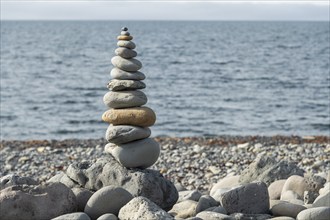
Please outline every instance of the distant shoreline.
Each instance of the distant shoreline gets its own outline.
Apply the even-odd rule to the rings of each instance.
[[[330,136],[285,136],[281,135],[269,136],[245,136],[223,135],[208,137],[164,137],[154,137],[154,139],[160,143],[171,143],[175,145],[182,143],[194,145],[195,144],[203,145],[208,146],[232,146],[245,143],[262,143],[267,146],[268,145],[293,144],[315,143],[320,144],[330,144]],[[0,149],[6,147],[23,149],[27,148],[46,147],[46,146],[54,148],[78,147],[88,147],[108,144],[104,138],[99,138],[97,139],[75,139],[53,140],[1,140],[0,145]]]

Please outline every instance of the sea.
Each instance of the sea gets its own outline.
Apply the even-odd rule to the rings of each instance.
[[[1,21],[1,140],[59,139],[76,139],[103,138],[108,125],[100,119],[107,107],[103,103],[103,95],[108,92],[106,85],[110,79],[111,59],[115,54],[117,39],[122,27],[128,27],[136,45],[137,57],[143,64],[141,71],[146,75],[145,81],[147,88],[143,90],[148,98],[147,106],[153,109],[157,116],[156,124],[151,127],[153,137],[163,136],[178,137],[232,135],[300,135],[330,135],[330,33],[329,22],[308,22],[186,21]]]

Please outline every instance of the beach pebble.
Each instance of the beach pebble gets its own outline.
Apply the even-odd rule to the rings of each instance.
[[[77,210],[83,212],[87,203],[87,202],[91,196],[95,193],[87,189],[79,187],[80,188],[76,187],[71,189],[73,190],[72,191],[76,197],[77,206]]]
[[[62,215],[62,214],[75,212],[77,208],[76,200],[75,196],[71,190],[62,183],[48,183],[44,185],[33,186],[35,185],[19,185],[11,186],[1,190],[0,197],[0,219],[50,219]]]
[[[267,186],[264,182],[255,182],[254,183],[246,184],[232,189],[227,192],[223,193],[220,202],[222,207],[224,207],[228,213],[235,213],[240,212],[250,214],[259,214],[268,213],[269,209],[269,198]]]
[[[124,71],[118,68],[113,68],[110,73],[111,78],[121,80],[144,80],[146,78],[145,74],[139,71],[134,72],[130,72]]]
[[[177,202],[180,202],[185,200],[189,200],[198,201],[202,195],[198,190],[186,190],[184,191],[180,191],[179,194],[179,198]]]
[[[119,56],[114,56],[111,60],[112,64],[116,67],[122,70],[126,71],[133,72],[137,71],[142,68],[142,63],[138,60],[133,58],[129,59],[126,59]]]
[[[241,176],[228,176],[222,179],[213,186],[210,191],[210,195],[212,196],[216,191],[216,190],[224,188],[232,188],[240,185],[239,181],[240,177]]]
[[[114,109],[123,108],[138,107],[143,105],[147,103],[147,99],[146,95],[142,92],[137,90],[133,90],[131,91],[111,91],[105,94],[103,98],[103,101],[106,106],[110,108],[116,108]]]
[[[124,167],[129,168],[140,168],[144,169],[154,164],[157,160],[159,156],[160,152],[160,147],[158,142],[153,139],[149,138],[144,139],[135,141],[124,144],[121,144],[111,150],[111,153],[115,159],[121,163]]]
[[[117,46],[122,47],[123,47],[131,49],[135,49],[136,46],[134,42],[131,41],[121,40],[117,42]]]
[[[76,183],[63,172],[61,172],[57,174],[48,180],[47,182],[51,183],[51,182],[55,183],[56,182],[60,182],[67,186],[67,187],[71,188],[78,187],[77,183]]]
[[[309,208],[302,211],[298,214],[296,219],[299,220],[328,220],[330,215],[330,208],[328,207],[319,207],[315,208]]]
[[[120,47],[115,50],[115,54],[123,58],[129,59],[130,58],[136,57],[137,56],[137,52],[134,50],[123,47]]]
[[[74,212],[76,213],[71,213],[62,215],[52,219],[50,220],[91,220],[89,216],[86,213],[82,212]]]
[[[127,27],[123,27],[122,26],[121,31],[128,31],[128,28]]]
[[[121,220],[145,219],[162,220],[168,220],[173,219],[173,217],[147,198],[141,196],[133,199],[120,209],[118,217]]]
[[[209,211],[204,211],[199,213],[195,216],[203,220],[234,220],[236,219],[232,217],[225,214]]]
[[[293,175],[303,176],[304,170],[303,170],[293,163],[282,160],[278,162],[273,158],[266,156],[262,155],[258,155],[258,156],[247,168],[243,170],[240,176],[240,183],[247,183],[255,181],[261,181],[265,183],[269,186],[273,182],[276,180],[285,179]]]
[[[294,218],[298,217],[297,216],[301,211],[306,209],[307,208],[302,205],[299,205],[290,203],[288,202],[282,201],[277,204],[273,205],[270,210],[274,216],[288,216]]]
[[[151,134],[151,130],[147,127],[142,127],[126,125],[116,125],[118,126],[109,125],[109,126],[106,132],[106,136],[105,137],[108,142],[116,144],[122,144],[141,139],[148,138]]]
[[[275,199],[280,199],[282,190],[284,185],[286,181],[286,179],[281,179],[283,180],[277,180],[271,183],[268,188],[268,191],[270,199],[277,200]]]
[[[16,174],[9,174],[0,178],[0,190],[1,190],[7,187],[15,185],[24,185],[22,184],[31,185],[37,185],[39,184],[38,181],[34,180],[33,178],[27,177],[22,177]]]
[[[319,190],[319,194],[322,195],[328,193],[330,190],[330,182],[326,182],[328,183],[324,184],[324,187]]]
[[[202,195],[198,201],[196,209],[196,213],[202,212],[203,211],[211,207],[214,207],[219,205],[219,202],[212,198],[211,196],[207,195],[203,195],[203,197]]]
[[[326,193],[318,196],[313,203],[313,207],[330,207],[330,191],[329,191]]]
[[[130,36],[130,33],[127,31],[121,31],[121,33],[119,34],[123,35]]]
[[[125,35],[121,35],[117,37],[117,40],[122,40],[129,41],[133,39],[133,38],[134,37]]]
[[[288,178],[283,186],[282,190],[282,194],[286,192],[287,191],[292,191],[298,194],[298,199],[303,199],[304,192],[307,188],[304,177],[296,175],[293,175]]]
[[[288,190],[281,193],[281,195],[280,200],[287,201],[291,201],[296,199],[300,199],[301,200],[300,194],[299,196],[296,192],[295,192],[291,190]]]
[[[206,211],[210,211],[219,213],[223,214],[227,214],[227,211],[221,206],[217,206],[215,207],[211,207],[205,210]]]
[[[121,80],[113,79],[108,83],[107,87],[113,91],[131,90],[142,89],[143,89],[146,87],[145,83],[142,82],[137,80]]]
[[[104,214],[102,215],[98,218],[96,219],[99,220],[118,220],[117,216],[111,213],[106,213],[108,214]]]
[[[67,168],[66,174],[73,180],[81,185],[83,187],[95,191],[109,185],[121,187],[131,193],[134,197],[141,196],[148,198],[166,211],[172,208],[178,198],[178,193],[173,183],[166,179],[157,171],[147,169],[143,170],[137,169],[132,170],[126,168],[121,165],[112,157],[101,157],[95,162],[90,161],[73,163]]]
[[[133,107],[135,108],[121,109],[111,109],[103,113],[102,117],[103,121],[107,122],[114,125],[130,125],[144,127],[148,127],[152,126],[155,122],[156,120],[156,116],[153,110],[147,107]]]
[[[231,190],[231,188],[219,188],[221,189],[217,189],[212,195],[212,196],[216,201],[220,202],[221,200],[222,194]]]
[[[271,218],[271,220],[294,220],[296,219],[288,216],[281,216],[277,217]]]
[[[190,200],[184,200],[184,201],[177,203],[173,206],[173,207],[168,213],[176,217],[177,218],[187,218],[192,217],[196,215],[196,208],[198,203],[196,201]]]
[[[106,186],[101,189],[97,191],[91,196],[86,205],[85,208],[84,212],[88,214],[92,219],[96,219],[102,215],[107,213],[111,213],[115,215],[118,215],[120,209],[130,201],[133,197],[129,192],[121,187],[110,186]]]
[[[239,213],[234,213],[229,216],[233,217],[236,220],[269,220],[271,217],[271,215],[267,214],[255,214]]]

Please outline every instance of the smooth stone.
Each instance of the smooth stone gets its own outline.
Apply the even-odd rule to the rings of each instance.
[[[9,174],[0,178],[0,190],[1,190],[10,186],[17,185],[24,185],[22,184],[29,185],[37,185],[39,184],[38,181],[37,181],[30,177],[22,177],[16,174]]]
[[[117,46],[122,47],[123,47],[131,49],[135,49],[136,46],[134,42],[131,41],[121,40],[117,42]]]
[[[222,195],[222,194],[231,190],[231,188],[221,188],[219,189],[218,189],[214,192],[213,192],[212,196],[216,201],[220,202]]]
[[[268,191],[270,199],[274,200],[279,199],[280,199],[282,190],[284,185],[286,181],[286,179],[281,179],[283,180],[277,180],[270,184],[268,188]]]
[[[127,31],[121,31],[121,33],[119,34],[123,35],[130,36],[130,33]]]
[[[91,220],[89,216],[86,213],[82,212],[74,212],[76,213],[71,213],[62,215],[52,219],[50,220]]]
[[[147,127],[142,127],[126,125],[118,125],[116,126],[110,125],[107,129],[105,137],[108,142],[115,144],[122,144],[141,139],[148,138],[151,134],[151,130]]]
[[[105,94],[103,98],[103,101],[106,106],[110,108],[120,109],[121,108],[126,108],[139,107],[147,103],[147,99],[146,95],[142,92],[137,90],[134,90],[130,91],[111,91]]]
[[[122,26],[121,31],[127,31],[129,29],[127,27],[123,27]]]
[[[259,154],[256,159],[256,160],[251,163],[245,170],[243,170],[240,176],[240,183],[247,183],[255,181],[260,181],[264,182],[268,186],[274,181],[282,179],[286,179],[292,175],[296,175],[303,176],[305,170],[303,170],[293,163],[288,162],[283,160],[278,162],[274,158],[268,157],[262,154]]]
[[[271,220],[294,220],[296,219],[291,217],[285,216],[281,216],[277,217],[271,218]]]
[[[283,186],[282,190],[282,194],[286,192],[287,191],[292,191],[299,195],[298,199],[303,199],[304,193],[304,192],[307,188],[304,177],[296,175],[293,175],[288,178]]]
[[[112,156],[126,168],[139,168],[144,169],[153,165],[157,160],[159,156],[160,152],[160,148],[159,143],[154,140],[150,138],[139,140],[131,142],[125,144],[121,144],[111,150]]]
[[[211,188],[210,193],[211,197],[216,191],[216,190],[224,188],[232,188],[240,185],[239,180],[240,176],[226,176],[218,182]]]
[[[170,210],[178,198],[178,193],[173,183],[166,179],[158,171],[147,169],[142,170],[138,169],[128,169],[124,167],[111,156],[107,156],[98,159],[96,162],[89,161],[72,163],[66,171],[66,175],[82,187],[90,190],[95,191],[109,185],[118,186],[123,188],[130,192],[134,197],[141,196],[145,197],[149,199],[165,210]]]
[[[288,216],[294,218],[298,217],[297,216],[301,211],[306,209],[307,208],[302,205],[299,205],[287,202],[281,202],[271,207],[271,211],[274,216]]]
[[[133,38],[134,37],[125,35],[121,35],[117,37],[117,40],[122,40],[129,41],[133,39]]]
[[[173,217],[154,203],[148,199],[140,196],[133,199],[123,207],[120,209],[118,217],[121,220],[134,220],[143,219],[162,220],[169,220],[173,219]]]
[[[326,194],[320,195],[317,197],[313,203],[313,207],[330,207],[330,192],[329,190]]]
[[[118,220],[117,216],[111,213],[106,213],[108,214],[104,214],[97,219],[98,220]]]
[[[144,89],[146,86],[146,84],[140,81],[136,80],[120,80],[114,79],[110,81],[107,86],[110,90],[115,91],[132,90],[140,89]]]
[[[204,220],[234,220],[236,219],[232,217],[225,214],[209,211],[204,211],[199,213],[195,216]]]
[[[212,196],[207,195],[203,195],[203,197],[202,195],[198,201],[198,203],[196,209],[196,213],[202,212],[203,211],[211,207],[218,206],[219,204],[220,203],[211,197]]]
[[[190,200],[184,200],[184,201],[177,203],[176,203],[170,211],[167,212],[177,218],[185,218],[192,217],[196,215],[196,208],[198,203],[196,201]]]
[[[115,50],[115,54],[123,58],[129,59],[137,56],[137,52],[134,50],[123,47],[120,47]]]
[[[301,199],[301,197],[295,192],[291,190],[288,190],[281,193],[280,201],[281,200],[288,201],[296,199]]]
[[[72,191],[76,197],[77,206],[77,210],[83,212],[87,203],[87,202],[93,194],[94,192],[91,191],[87,189],[79,187],[80,188],[76,187],[77,188],[72,188]]]
[[[55,217],[59,216],[63,214],[75,212],[77,208],[76,200],[75,196],[72,191],[68,187],[61,183],[47,183],[44,185],[40,185],[36,186],[32,185],[17,185],[8,187],[0,191],[0,219],[8,220],[11,219],[19,220],[20,219],[33,219],[37,220],[46,219],[51,219]]]
[[[111,60],[112,64],[116,67],[122,70],[130,72],[134,72],[137,71],[142,68],[142,63],[138,60],[133,58],[129,59],[126,59],[119,56],[114,56]]]
[[[269,209],[269,198],[267,186],[264,182],[255,182],[240,186],[222,194],[220,202],[222,207],[224,207],[229,214],[234,213],[259,214],[264,214],[268,213]]]
[[[185,191],[180,191],[179,194],[179,198],[177,202],[180,202],[186,200],[192,200],[197,202],[200,198],[202,195],[202,193],[197,190],[183,190]]]
[[[227,211],[221,206],[217,206],[215,207],[211,207],[205,210],[206,211],[210,211],[219,213],[223,214],[227,214]]]
[[[114,125],[130,125],[144,127],[148,127],[152,126],[155,122],[156,120],[156,116],[153,110],[147,107],[133,107],[135,108],[121,109],[111,109],[105,112],[102,116],[103,121],[107,122]]]
[[[272,217],[268,214],[254,214],[238,213],[234,213],[230,215],[232,217],[236,220],[268,220]]]
[[[118,68],[113,68],[110,73],[111,78],[121,80],[143,80],[147,77],[142,72],[138,71],[134,72],[130,72],[124,71]]]
[[[328,207],[318,207],[316,208],[312,208],[306,209],[299,213],[296,219],[299,220],[329,220],[330,212],[330,208]]]
[[[329,192],[330,190],[330,182],[328,182],[324,184],[324,187],[319,190],[319,194],[322,195],[323,195]]]
[[[62,183],[68,187],[70,188],[74,188],[78,186],[77,185],[76,182],[75,182],[67,176],[64,172],[59,172],[61,173],[57,174],[51,178],[46,182],[51,183],[60,182]]]
[[[92,219],[96,219],[102,215],[107,213],[111,213],[115,215],[118,215],[120,209],[130,201],[133,197],[129,192],[121,187],[112,186],[110,185],[111,186],[106,186],[100,189],[93,194],[88,201],[85,207],[85,208],[84,212],[89,215]]]

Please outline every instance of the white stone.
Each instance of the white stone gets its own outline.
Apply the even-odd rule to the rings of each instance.
[[[330,208],[328,207],[319,207],[315,208],[311,208],[301,211],[298,215],[296,219],[299,220],[328,220],[330,215]]]

